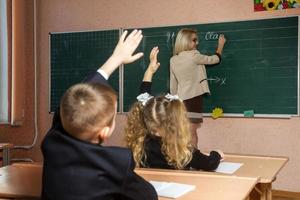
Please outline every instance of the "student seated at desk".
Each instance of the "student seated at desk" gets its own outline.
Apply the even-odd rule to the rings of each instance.
[[[101,145],[102,141],[109,137],[112,133],[114,129],[117,106],[117,99],[116,94],[111,87],[107,85],[105,76],[109,76],[115,69],[123,63],[130,63],[140,58],[144,54],[140,53],[132,55],[142,38],[141,31],[134,30],[126,39],[127,31],[123,33],[112,55],[100,69],[89,76],[85,79],[85,83],[75,85],[68,89],[61,100],[59,112],[55,114],[52,126],[42,142],[42,151],[44,159],[42,183],[42,199],[49,200],[57,200],[80,199],[90,200],[94,199],[113,200],[154,200],[158,199],[156,192],[152,185],[139,176],[133,171],[135,166],[131,151],[127,149],[119,147],[106,147]]]
[[[128,116],[127,126],[125,132],[126,145],[133,151],[133,155],[137,166],[142,167],[176,169],[190,169],[190,168],[206,170],[213,170],[217,168],[223,156],[222,152],[212,151],[208,156],[203,154],[197,149],[192,146],[191,141],[191,137],[189,123],[187,116],[187,112],[183,102],[176,96],[169,95],[154,97],[150,95],[151,91],[151,85],[152,77],[160,65],[157,61],[158,48],[156,47],[152,49],[150,56],[150,63],[144,75],[140,90],[141,95],[137,97],[139,101],[134,104],[131,109]]]

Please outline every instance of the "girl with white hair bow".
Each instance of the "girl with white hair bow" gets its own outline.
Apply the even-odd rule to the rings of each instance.
[[[128,116],[127,126],[125,130],[125,134],[126,144],[133,152],[134,159],[138,167],[162,168],[173,169],[191,169],[189,168],[208,170],[213,170],[217,168],[223,156],[222,152],[212,151],[209,156],[202,154],[198,149],[194,148],[191,142],[190,124],[187,115],[186,109],[184,103],[179,99],[177,95],[172,95],[168,94],[155,97],[151,95],[151,90],[152,78],[161,64],[157,61],[158,47],[154,47],[150,54],[150,63],[144,75],[140,90],[140,94],[137,98],[138,101],[132,106]]]

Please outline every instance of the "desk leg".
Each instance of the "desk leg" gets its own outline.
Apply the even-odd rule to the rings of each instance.
[[[272,187],[271,183],[261,183],[260,186],[261,193],[261,197],[260,200],[272,200]]]
[[[267,200],[272,200],[272,183],[268,183],[267,186]]]
[[[261,188],[260,190],[261,185],[259,184],[257,184],[251,192],[249,196],[249,200],[261,200],[262,195]]]
[[[9,165],[10,163],[10,149],[8,148],[4,148],[3,151],[3,166]]]

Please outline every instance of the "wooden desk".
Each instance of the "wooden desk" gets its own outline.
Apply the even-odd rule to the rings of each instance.
[[[213,175],[217,174],[225,176],[244,177],[259,177],[258,182],[255,187],[255,191],[259,194],[258,199],[262,200],[272,200],[272,182],[275,181],[276,177],[279,172],[284,166],[288,161],[288,157],[277,157],[249,155],[225,154],[225,158],[224,161],[229,162],[244,163],[234,174],[228,175],[214,172],[210,172],[193,170],[174,170],[174,173],[197,174]],[[153,171],[158,171],[158,169],[146,169]],[[250,199],[257,199],[255,195]],[[169,171],[167,170],[159,169],[159,171]]]
[[[176,172],[173,170],[163,171],[159,171],[143,169],[137,169],[136,172],[147,180],[166,181],[190,184],[196,185],[196,189],[178,199],[179,200],[202,200],[200,199],[207,200],[241,200],[246,199],[258,180],[257,178],[231,177],[232,176],[215,175],[184,173]],[[0,198],[39,199],[41,191],[41,185],[42,165],[38,164],[16,164],[0,168]],[[158,198],[161,200],[168,199],[166,198]]]
[[[10,150],[13,146],[12,144],[8,143],[0,143],[0,149],[2,152],[2,158],[3,166],[9,165],[10,163]]]
[[[261,195],[260,199],[272,199],[271,186],[281,168],[285,165],[289,158],[279,157],[247,156],[245,155],[232,155],[226,154],[225,161],[232,162],[237,162],[244,163],[244,165],[232,175],[216,175],[216,173],[209,172],[189,171],[165,170],[155,171],[157,170],[142,170],[138,169],[137,172],[146,179],[150,180],[177,182],[196,185],[197,189],[183,197],[193,197],[194,194],[199,200],[202,194],[204,199],[209,199],[207,195],[217,195],[221,194],[227,197],[225,194],[234,196],[226,199],[243,199],[248,195],[250,190],[252,190],[251,183],[256,183],[256,177],[261,177],[258,182],[257,188],[261,191]],[[41,177],[42,169],[41,165],[21,164],[12,165],[0,168],[0,197],[13,198],[37,198],[40,196],[41,186]],[[241,177],[255,177],[253,178],[243,178]],[[222,180],[224,184],[221,184]]]
[[[225,157],[224,161],[228,162],[243,163],[243,165],[233,174],[228,176],[251,177],[260,177],[256,186],[255,189],[259,195],[258,199],[263,200],[272,200],[272,182],[275,181],[276,177],[279,172],[289,160],[287,157],[262,156],[252,155],[227,154],[226,154],[225,153]],[[216,172],[211,172],[197,171],[192,170],[187,173],[213,174],[216,174]],[[253,198],[256,199],[258,198]]]
[[[237,177],[219,175],[194,173],[186,173],[186,171],[168,170],[159,170],[161,171],[150,169],[136,169],[136,173],[138,174],[147,180],[150,181],[178,182],[179,183],[195,185],[196,189],[175,200],[239,200],[248,199],[249,193],[252,191],[258,180],[257,178]],[[159,197],[159,200],[167,200],[168,198]]]
[[[272,182],[275,181],[276,177],[279,172],[284,166],[288,161],[288,157],[277,157],[263,156],[245,155],[241,155],[225,154],[225,161],[230,162],[243,163],[243,166],[239,169],[233,174],[234,176],[251,177],[260,177],[259,184],[255,187],[259,193],[261,200],[272,200]]]
[[[28,199],[39,199],[41,194],[41,183],[42,169],[42,165],[30,164],[15,164],[0,168],[0,198],[5,198]]]

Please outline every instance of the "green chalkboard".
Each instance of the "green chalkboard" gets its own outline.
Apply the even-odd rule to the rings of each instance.
[[[159,28],[153,28],[143,29],[143,39],[137,51],[144,52],[144,57],[141,59],[131,64],[125,65],[124,72],[124,111],[128,111],[133,103],[136,101],[136,97],[139,93],[139,87],[141,82],[143,78],[143,75],[149,63],[149,56],[151,49],[155,46],[159,46],[159,54],[158,58],[161,65],[160,69],[158,70],[153,78],[152,92],[156,95],[163,93],[169,92],[169,60],[172,54],[172,32],[171,27],[161,27]]]
[[[224,52],[223,61],[219,66],[208,68],[208,77],[226,79],[224,84],[214,81],[210,83],[212,95],[205,99],[205,108],[207,112],[211,111],[216,106],[223,108],[226,113],[242,113],[247,110],[254,110],[254,114],[297,114],[298,110],[298,36],[299,30],[297,17],[287,18],[264,20],[231,23],[210,25],[202,25],[201,30],[205,33],[210,32],[223,33],[229,38]],[[203,53],[210,51],[212,47],[208,44],[200,48]],[[201,34],[201,40],[205,40],[205,34]]]
[[[225,34],[227,41],[223,53],[223,59],[221,64],[213,66],[207,66],[207,70],[211,94],[205,98],[204,105],[204,112],[211,113],[212,109],[216,107],[222,107],[225,113],[241,114],[248,110],[253,110],[255,114],[298,114],[298,36],[299,29],[298,24],[298,17],[291,17],[287,18],[282,18],[259,20],[221,23],[148,28],[143,29],[144,38],[138,50],[144,51],[145,57],[139,61],[124,67],[124,110],[127,111],[130,107],[139,91],[139,85],[149,61],[148,55],[152,47],[159,46],[160,51],[159,55],[159,59],[161,66],[158,72],[153,79],[153,93],[157,94],[169,91],[169,60],[172,55],[173,44],[177,33],[181,28],[186,27],[197,29],[200,41],[199,48],[200,52],[204,54],[214,54],[217,44],[217,38],[219,34]]]
[[[98,69],[108,58],[112,53],[117,43],[119,36],[119,30],[108,30],[106,31],[73,32],[71,33],[50,33],[50,54],[51,52],[50,61],[51,69],[50,74],[51,86],[50,105],[50,112],[55,111],[59,105],[60,99],[64,92],[72,85],[81,82],[85,76],[86,76],[91,72]],[[117,69],[112,75],[109,80],[110,85],[117,91],[119,91],[119,74]]]
[[[125,65],[123,83],[119,87],[119,71],[114,72],[109,81],[116,91],[123,90],[124,96],[118,98],[123,100],[124,111],[128,111],[138,94],[141,80],[149,62],[149,53],[153,46],[160,46],[159,60],[162,65],[153,80],[153,93],[157,94],[169,92],[169,61],[172,54],[173,46],[176,34],[181,28],[186,27],[194,28],[198,30],[200,42],[199,49],[202,54],[213,54],[217,44],[217,38],[220,33],[225,34],[227,39],[221,64],[213,66],[207,66],[208,77],[211,91],[211,95],[205,98],[204,111],[209,114],[214,107],[220,107],[227,113],[240,114],[248,110],[253,110],[255,114],[298,114],[298,80],[299,74],[298,67],[299,63],[298,50],[299,33],[298,17],[220,23],[147,28],[143,29],[144,38],[138,50],[144,52],[145,56],[133,64]],[[119,30],[78,32],[68,33],[50,33],[51,54],[50,85],[51,89],[50,102],[50,111],[54,111],[59,104],[60,99],[65,90],[70,86],[81,81],[89,72],[98,68],[111,54],[119,38]]]

